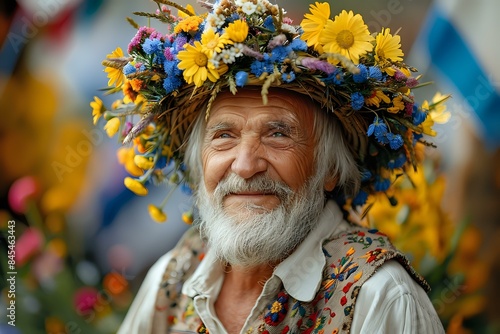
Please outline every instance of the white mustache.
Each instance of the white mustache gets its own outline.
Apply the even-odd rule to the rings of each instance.
[[[287,202],[295,192],[284,182],[274,180],[270,178],[265,174],[256,176],[250,179],[244,179],[235,174],[231,174],[219,182],[214,192],[214,196],[217,201],[221,201],[226,196],[232,193],[251,192],[258,192],[268,194],[272,194],[276,196],[282,201]]]

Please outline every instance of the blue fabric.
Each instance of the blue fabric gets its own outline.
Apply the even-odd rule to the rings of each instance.
[[[496,147],[500,145],[500,96],[490,81],[487,74],[478,62],[475,56],[455,27],[442,12],[435,7],[428,21],[428,28],[423,37],[428,47],[432,64],[455,85],[457,89],[475,112],[483,127],[483,137],[488,147]]]

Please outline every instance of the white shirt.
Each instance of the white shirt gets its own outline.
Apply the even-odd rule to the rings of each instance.
[[[422,287],[416,283],[398,262],[391,260],[382,265],[376,273],[363,284],[356,302],[351,329],[351,333],[444,333],[444,330],[431,302]],[[333,235],[352,229],[351,225],[342,220],[341,212],[335,202],[331,201],[326,204],[317,226],[291,255],[276,267],[272,276],[266,283],[256,306],[267,303],[265,296],[278,288],[282,282],[288,294],[301,301],[311,301],[320,287],[325,259],[321,246],[324,240]],[[207,254],[193,274],[184,284],[182,293],[195,298],[195,309],[211,333],[227,334],[216,315],[213,306],[222,285],[224,274],[221,266],[217,265],[213,254],[208,250]],[[158,289],[166,266],[171,257],[170,252],[160,258],[150,269],[118,333],[150,333],[152,318]],[[245,333],[246,326],[255,316],[252,311],[240,333]],[[297,270],[301,265],[303,270]]]

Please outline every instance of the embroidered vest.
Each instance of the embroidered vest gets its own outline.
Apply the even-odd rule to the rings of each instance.
[[[427,292],[430,288],[421,276],[415,272],[403,254],[396,250],[385,235],[373,229],[356,228],[354,230],[340,234],[324,242],[323,250],[326,260],[321,286],[311,302],[301,302],[290,296],[283,287],[269,304],[265,310],[245,333],[280,334],[291,333],[349,333],[355,308],[356,299],[363,283],[371,277],[381,265],[392,258],[401,263],[408,272]],[[174,249],[172,258],[166,268],[157,298],[153,320],[153,334],[164,334],[173,331],[181,333],[209,333],[197,315],[191,298],[181,294],[182,284],[191,275],[202,260],[205,249],[197,230],[192,228]]]

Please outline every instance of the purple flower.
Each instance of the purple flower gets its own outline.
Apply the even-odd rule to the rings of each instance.
[[[247,83],[248,77],[248,73],[244,71],[240,71],[236,73],[235,77],[236,85],[239,87],[243,87]]]
[[[360,110],[364,104],[364,98],[362,94],[358,92],[355,92],[351,94],[351,107],[355,110]]]
[[[301,61],[301,65],[306,67],[312,70],[319,70],[329,75],[337,73],[337,70],[340,74],[341,73],[337,68],[337,67],[325,61],[322,61],[318,59],[311,57],[304,57]],[[332,81],[328,82],[328,80],[334,80],[332,79],[328,79],[331,77],[329,77],[323,81],[327,83],[332,83]]]
[[[394,75],[395,80],[400,81],[404,81],[408,78],[404,75],[404,73],[398,70],[397,70]]]
[[[418,85],[418,80],[414,79],[416,78],[411,77],[406,80],[406,84],[408,88],[413,88]]]

